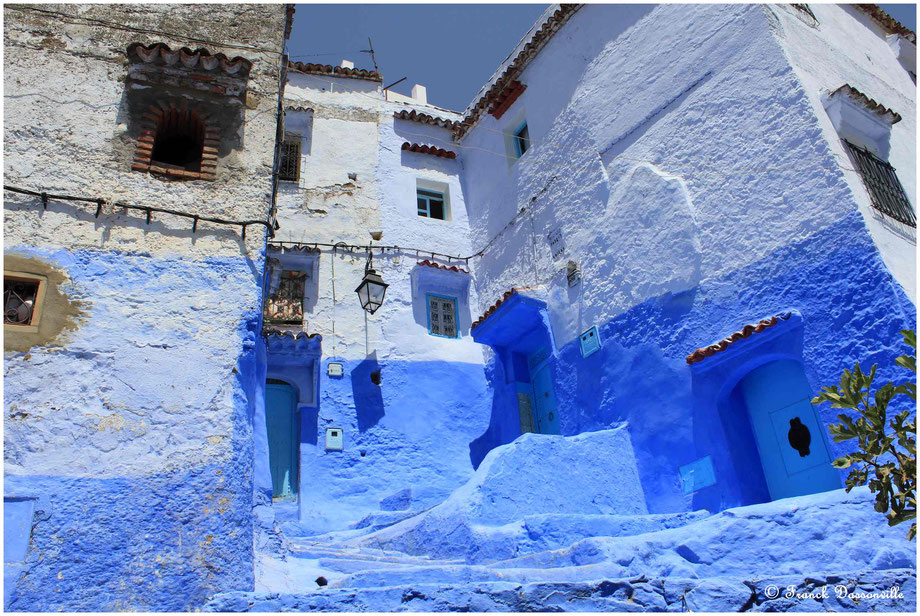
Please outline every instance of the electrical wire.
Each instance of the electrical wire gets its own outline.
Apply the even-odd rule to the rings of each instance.
[[[197,232],[198,222],[203,221],[223,225],[241,227],[241,236],[245,241],[246,235],[246,228],[251,225],[260,225],[265,226],[270,237],[274,237],[273,225],[263,220],[232,220],[191,213],[158,206],[150,206],[120,202],[110,202],[104,198],[54,194],[44,191],[39,191],[4,185],[5,191],[31,196],[41,197],[43,210],[47,210],[49,200],[87,203],[96,205],[94,217],[98,218],[102,212],[103,207],[109,202],[115,208],[123,208],[126,212],[132,210],[143,211],[146,215],[146,224],[151,224],[153,211],[193,219],[192,232]]]

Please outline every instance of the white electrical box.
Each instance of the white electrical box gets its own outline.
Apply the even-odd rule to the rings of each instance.
[[[344,448],[344,434],[342,428],[326,428],[325,450],[330,451],[342,451]]]
[[[339,377],[343,376],[343,364],[336,362],[330,362],[327,367],[327,375],[331,377]]]
[[[597,326],[594,326],[580,335],[580,346],[583,357],[586,357],[600,350],[601,344],[598,331]]]

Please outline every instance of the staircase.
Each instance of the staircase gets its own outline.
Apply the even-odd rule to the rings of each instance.
[[[528,516],[517,523],[494,527],[467,526],[437,515],[437,508],[389,525],[373,524],[343,533],[285,539],[286,553],[259,555],[256,592],[219,593],[204,608],[210,611],[887,611],[913,611],[917,603],[914,546],[904,539],[902,528],[889,529],[872,509],[869,492],[855,490],[849,495],[840,491],[728,510],[712,516],[705,512],[652,516],[600,516],[546,515]],[[463,556],[429,555],[439,546],[414,540],[429,537],[431,525],[442,524],[445,533],[464,531],[473,543]],[[852,592],[881,595],[875,598],[849,597]],[[507,558],[485,558],[504,551]],[[783,596],[790,585],[795,591],[792,597]],[[593,536],[585,536],[588,528],[599,530]],[[386,547],[397,543],[406,550]],[[446,533],[443,545],[452,545]]]

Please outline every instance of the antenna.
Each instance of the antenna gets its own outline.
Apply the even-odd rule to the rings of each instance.
[[[363,53],[370,53],[374,67],[375,72],[379,73],[379,69],[376,60],[375,54],[375,50],[373,49],[373,45],[370,37],[368,37],[369,49],[365,50],[359,50]]]

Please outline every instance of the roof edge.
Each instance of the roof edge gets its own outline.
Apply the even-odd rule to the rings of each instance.
[[[580,4],[560,4],[551,6],[547,10],[515,47],[506,59],[496,70],[464,112],[460,125],[455,132],[455,137],[458,141],[474,126],[491,105],[494,99],[513,81],[517,78],[560,28],[584,5]]]

